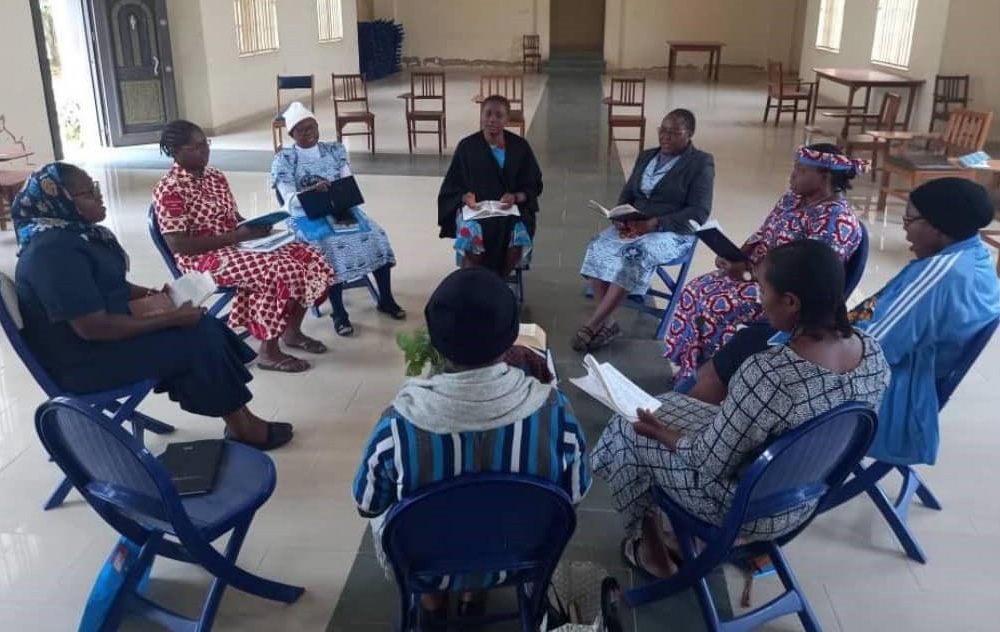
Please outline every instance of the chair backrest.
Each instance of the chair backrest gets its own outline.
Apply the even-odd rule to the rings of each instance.
[[[867,262],[869,251],[869,235],[865,225],[859,222],[861,230],[861,242],[855,251],[847,261],[845,267],[845,291],[844,296],[846,301],[857,287],[863,275]]]
[[[615,107],[634,108],[638,107],[640,111],[640,116],[644,116],[644,107],[646,87],[646,78],[639,78],[612,77],[610,84],[609,106],[608,111],[609,119],[613,114]]]
[[[901,95],[887,91],[883,97],[879,113],[877,128],[880,131],[894,131],[901,103]]]
[[[280,116],[284,110],[281,98],[281,94],[283,90],[310,90],[310,110],[315,111],[315,90],[314,75],[276,75],[276,115]]]
[[[540,35],[536,34],[527,34],[522,36],[522,45],[524,55],[540,54]]]
[[[967,342],[958,358],[955,366],[948,373],[937,380],[936,387],[939,409],[943,408],[950,398],[956,388],[988,343],[1000,324],[1000,319],[995,319],[980,330]]]
[[[367,83],[363,74],[341,74],[331,73],[332,95],[335,112],[335,116],[339,115],[339,106],[348,103],[359,103],[363,104],[365,112],[369,112],[369,103],[367,89]]]
[[[446,77],[444,72],[413,72],[410,76],[410,90],[411,98],[406,101],[413,111],[421,111],[418,106],[420,101],[431,102],[427,105],[432,106],[440,101],[440,108],[432,111],[445,112],[445,95]]]
[[[783,93],[784,78],[783,71],[783,67],[781,62],[768,59],[767,64],[767,72],[768,94],[773,97],[780,97]]]
[[[964,109],[952,110],[948,118],[948,122],[942,138],[942,144],[946,155],[961,155],[981,151],[987,140],[993,116],[993,111],[977,111]]]
[[[493,95],[505,96],[511,104],[513,110],[519,110],[523,108],[523,78],[521,75],[509,74],[488,74],[480,76],[480,84],[479,95],[483,98]]]
[[[138,439],[99,412],[71,398],[58,397],[39,406],[35,418],[36,430],[47,452],[92,507],[115,529],[127,536],[145,528],[180,534],[192,527],[169,476]]]
[[[155,204],[150,204],[148,211],[147,224],[149,233],[152,241],[171,274],[176,279],[182,275],[170,250],[160,230],[156,217]]]
[[[933,101],[936,104],[961,104],[962,107],[967,107],[969,99],[968,95],[970,75],[937,75],[935,78]]]
[[[875,411],[863,403],[850,402],[841,405],[798,426],[774,439],[743,473],[736,493],[731,516],[744,509],[735,528],[747,521],[778,514],[808,501],[822,499],[829,491],[838,487],[863,457],[876,431],[877,419]]]
[[[516,571],[519,579],[547,586],[564,548],[575,530],[576,518],[570,499],[562,489],[550,482],[530,476],[504,473],[465,474],[427,487],[397,504],[389,513],[382,536],[383,548],[392,567],[405,604],[408,591],[438,590],[427,584],[432,578],[458,573]],[[532,612],[537,613],[541,603],[534,603]]]
[[[13,349],[38,385],[49,397],[53,397],[63,392],[37,360],[21,334],[24,325],[18,302],[16,287],[13,281],[6,275],[0,272],[0,323]]]

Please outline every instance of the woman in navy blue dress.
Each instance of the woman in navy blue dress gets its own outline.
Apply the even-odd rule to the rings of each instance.
[[[268,450],[289,442],[293,433],[291,424],[264,422],[246,407],[252,396],[245,384],[253,378],[244,366],[256,356],[226,325],[188,303],[167,312],[143,316],[131,314],[128,301],[160,292],[131,284],[126,279],[129,259],[112,232],[96,223],[104,219],[106,211],[99,188],[81,168],[65,163],[51,163],[34,172],[12,204],[12,214],[20,247],[15,278],[25,341],[56,383],[67,391],[80,393],[112,389],[150,378],[158,381],[157,392],[166,392],[188,412],[225,419],[227,438]]]

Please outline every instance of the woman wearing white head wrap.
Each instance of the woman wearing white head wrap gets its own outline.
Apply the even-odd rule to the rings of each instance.
[[[289,211],[293,216],[290,222],[299,239],[309,242],[323,253],[341,283],[330,288],[334,325],[338,334],[348,336],[354,332],[342,300],[343,283],[359,279],[370,273],[374,275],[380,295],[377,310],[397,320],[405,319],[405,312],[394,300],[391,289],[390,270],[395,264],[395,258],[386,232],[358,207],[353,207],[350,232],[344,232],[330,218],[308,219],[295,193],[308,189],[326,190],[330,182],[352,175],[346,149],[340,142],[320,142],[318,122],[314,114],[298,102],[292,102],[284,114],[285,126],[296,144],[277,153],[272,163],[271,182],[281,199],[287,201]]]

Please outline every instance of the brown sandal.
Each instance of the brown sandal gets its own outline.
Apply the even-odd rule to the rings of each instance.
[[[570,343],[573,350],[581,353],[589,350],[591,342],[592,342],[595,336],[595,332],[587,326],[581,326],[574,334]]]
[[[588,346],[588,350],[596,350],[604,347],[623,335],[620,325],[616,322],[603,326],[592,338]]]
[[[285,373],[300,373],[308,370],[312,367],[307,361],[291,356],[286,356],[277,362],[272,364],[267,364],[263,363],[258,360],[257,365],[261,370]]]

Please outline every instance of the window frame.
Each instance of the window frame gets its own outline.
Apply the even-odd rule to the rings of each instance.
[[[277,53],[280,49],[280,42],[277,7],[277,0],[233,0],[234,14],[234,27],[238,57],[242,58]],[[251,32],[244,29],[244,19],[252,20],[255,30]],[[263,39],[256,29],[270,28],[271,32]],[[257,13],[262,10],[267,13],[262,16]]]
[[[318,42],[322,44],[339,42],[344,39],[343,0],[316,0],[317,30]],[[328,27],[330,32],[328,36],[324,38],[324,26]],[[328,15],[327,24],[324,24],[323,14]]]
[[[893,69],[906,71],[910,70],[910,65],[913,49],[913,40],[919,9],[919,0],[878,0],[872,49],[870,57],[871,63]],[[888,19],[886,14],[890,10],[897,12],[909,11],[909,23],[904,25],[906,31],[895,33],[895,37],[900,38],[902,43],[906,44],[905,53],[892,59],[882,59],[876,57],[876,52],[881,47],[888,49],[888,45],[880,44],[880,31],[888,31],[889,26],[883,26],[883,22]],[[896,42],[898,48],[900,42]]]
[[[831,53],[840,53],[843,33],[843,25],[846,8],[846,0],[820,0],[815,49]],[[834,21],[839,21],[835,29],[831,27]],[[832,35],[835,31],[836,35],[836,42],[833,42]]]

